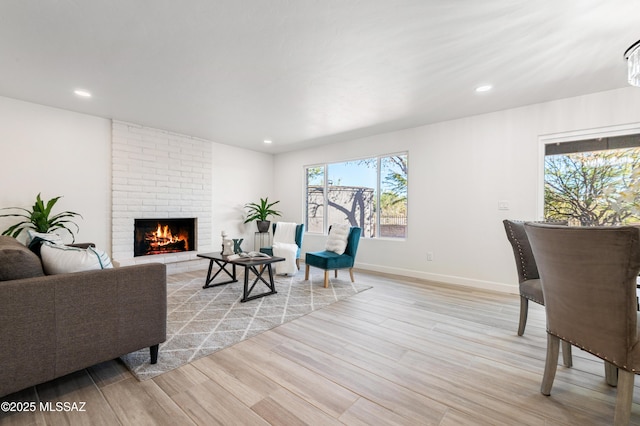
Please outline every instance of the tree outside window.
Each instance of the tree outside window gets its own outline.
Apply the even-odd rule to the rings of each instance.
[[[342,223],[362,228],[364,237],[381,237],[402,238],[406,237],[407,219],[407,153],[318,166],[306,167],[307,187],[307,215],[306,220],[308,232],[324,232],[326,226],[336,223]]]
[[[585,226],[628,224],[640,221],[640,200],[639,196],[640,186],[640,147],[610,149],[552,155],[545,156],[544,215],[547,220],[565,220],[576,219]]]
[[[379,207],[380,215],[379,219],[380,229],[379,233],[381,237],[407,238],[407,180],[408,172],[406,155],[392,156],[381,158],[381,191]]]
[[[325,204],[324,200],[325,188],[324,180],[325,172],[325,166],[321,167],[308,167],[306,170],[306,189],[306,228],[308,232],[315,233],[320,233],[324,232],[324,218]]]

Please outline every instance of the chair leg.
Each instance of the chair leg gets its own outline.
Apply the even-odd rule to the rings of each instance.
[[[526,325],[528,313],[528,299],[522,296],[520,298],[520,316],[518,330],[517,334],[521,337],[524,333]]]
[[[309,273],[310,265],[307,264],[305,270],[305,281],[308,280],[309,280]]]
[[[565,341],[562,341],[562,348],[563,364],[567,367],[572,367],[572,347],[570,343]]]
[[[612,364],[606,361],[604,361],[605,375],[606,383],[611,386],[616,388],[618,381],[618,368],[616,367]]]
[[[528,314],[528,306],[529,300],[521,295],[520,300],[520,317],[518,329],[518,335],[521,336],[523,335],[525,330]],[[562,348],[563,364],[567,367],[572,367],[572,356],[571,343],[562,340]]]
[[[349,270],[351,281],[351,282],[355,282],[354,277],[353,270],[351,267]]]
[[[296,258],[296,266],[299,271],[300,268],[300,259],[298,258]]]
[[[338,269],[334,270],[334,276],[337,280],[338,276],[338,270],[336,270]]]
[[[559,353],[559,338],[548,333],[547,334],[547,349],[545,366],[542,384],[541,387],[541,393],[544,395],[549,396],[552,387],[556,372]]]
[[[330,271],[326,270],[324,272],[324,288],[328,288],[329,280],[329,272]]]
[[[616,426],[629,425],[633,394],[635,374],[626,370],[618,369],[618,385],[614,419],[614,425]]]

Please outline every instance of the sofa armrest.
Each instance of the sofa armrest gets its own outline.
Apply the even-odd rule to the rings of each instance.
[[[3,367],[0,373],[0,396],[7,394],[134,351],[161,343],[166,339],[166,265],[157,263],[0,282],[0,363]]]

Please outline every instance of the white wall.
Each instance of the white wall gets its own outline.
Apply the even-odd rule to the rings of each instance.
[[[255,222],[243,224],[246,212],[242,207],[248,202],[259,202],[260,198],[268,197],[270,201],[275,200],[272,195],[274,174],[273,165],[273,155],[251,151],[222,144],[216,143],[213,146],[213,230],[214,250],[221,246],[221,231],[226,231],[230,239],[244,238],[241,247],[246,251],[254,250],[254,234],[257,230]],[[270,218],[270,220],[278,220],[281,218]]]
[[[530,220],[539,218],[537,198],[540,185],[539,136],[546,134],[640,122],[640,90],[632,87],[513,109],[374,136],[343,143],[277,155],[275,159],[275,195],[298,222],[303,218],[304,192],[303,166],[323,162],[331,162],[407,150],[409,154],[409,235],[406,240],[396,241],[385,239],[361,241],[356,261],[357,267],[458,284],[516,292],[517,279],[514,261],[501,221],[506,218]],[[309,234],[305,236],[304,251],[322,250],[325,237]],[[498,200],[509,200],[510,211],[498,210]],[[427,251],[434,252],[434,261],[426,261]]]
[[[6,98],[0,96],[0,151],[2,155],[2,164],[0,168],[0,207],[18,206],[30,209],[38,192],[45,199],[62,196],[54,208],[54,213],[70,209],[83,215],[75,221],[81,229],[75,240],[83,242],[91,241],[102,247],[110,247],[111,238],[110,221],[110,158],[111,124],[109,120]],[[15,223],[15,219],[0,219],[0,231]]]
[[[301,222],[304,197],[303,165],[344,160],[405,150],[409,151],[409,236],[405,241],[367,240],[361,242],[356,266],[370,269],[447,282],[515,291],[516,275],[512,257],[501,222],[504,218],[536,219],[539,182],[538,139],[541,135],[640,122],[640,89],[628,88],[535,105],[379,135],[326,147],[308,149],[274,156],[213,143],[213,207],[212,246],[217,247],[220,232],[225,229],[232,238],[245,238],[243,249],[252,249],[255,224],[242,224],[243,205],[266,196],[273,200],[279,199],[278,209],[284,212],[282,220]],[[38,191],[47,199],[62,194],[59,209],[81,212],[79,241],[90,241],[111,250],[110,120],[0,97],[0,147],[2,154],[0,207],[15,206],[30,207]],[[321,249],[325,241],[323,236],[306,235],[303,247],[305,251]],[[509,200],[511,211],[497,210],[498,200]],[[0,229],[5,229],[12,221],[0,218]],[[426,262],[426,251],[434,252],[433,262]]]
[[[91,241],[111,252],[111,120],[81,114],[31,103],[0,97],[0,151],[3,160],[0,169],[0,207],[16,206],[30,208],[38,191],[46,198],[63,195],[57,206],[61,210],[77,211],[84,216],[76,222],[81,226],[77,241]],[[255,223],[243,225],[243,204],[271,195],[273,187],[273,156],[212,142],[213,241],[203,245],[219,247],[221,230],[226,230],[231,238],[246,238],[243,248],[252,250]],[[0,231],[16,222],[11,219],[0,219]]]

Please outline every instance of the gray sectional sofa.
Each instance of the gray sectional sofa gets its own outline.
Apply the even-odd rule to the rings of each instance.
[[[151,363],[156,363],[159,344],[166,340],[166,265],[157,263],[55,275],[45,275],[39,257],[14,238],[0,235],[0,367],[0,397],[93,365],[146,347],[150,348]]]

